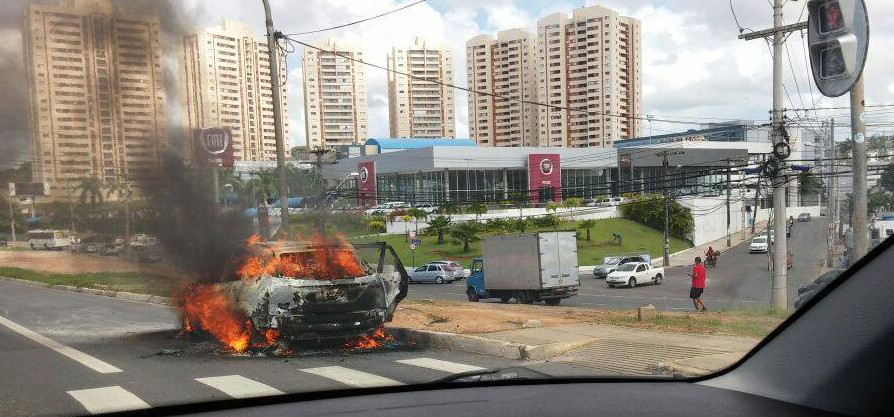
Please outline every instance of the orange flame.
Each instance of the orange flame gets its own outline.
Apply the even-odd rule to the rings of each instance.
[[[310,238],[309,250],[284,254],[278,257],[268,248],[263,248],[259,253],[255,252],[243,258],[235,271],[243,280],[250,281],[258,279],[263,275],[271,275],[302,279],[322,279],[327,280],[362,276],[366,274],[365,270],[347,244],[343,237],[327,238],[316,235]],[[258,243],[254,235],[246,241],[247,244]]]
[[[384,327],[380,327],[369,335],[364,335],[347,342],[343,345],[344,349],[355,350],[366,350],[379,348],[385,343],[393,342],[394,339],[392,335],[385,333]]]
[[[229,348],[236,352],[242,352],[248,347],[251,336],[251,323],[242,313],[235,309],[230,298],[216,287],[204,285],[196,285],[188,288],[179,295],[177,300],[184,319],[184,331],[188,332],[197,327],[209,333]]]

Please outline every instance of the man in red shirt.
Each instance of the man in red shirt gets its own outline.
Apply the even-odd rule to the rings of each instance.
[[[704,303],[701,299],[705,286],[706,276],[706,270],[700,257],[696,257],[692,272],[690,275],[692,279],[690,292],[690,296],[697,311],[706,312],[706,307]]]

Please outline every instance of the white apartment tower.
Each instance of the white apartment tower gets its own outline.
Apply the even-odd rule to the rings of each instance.
[[[404,49],[395,47],[387,57],[388,77],[390,132],[393,138],[455,138],[455,107],[453,89],[443,84],[453,84],[453,59],[449,47],[432,43],[417,37],[412,47]]]
[[[466,42],[468,88],[473,91],[469,93],[469,135],[481,146],[498,146],[517,147],[538,145],[537,106],[529,103],[537,101],[536,38],[533,33],[519,29],[499,31],[496,39],[489,35],[479,35]]]
[[[307,143],[311,148],[345,145],[364,142],[369,136],[367,92],[363,64],[354,60],[363,60],[363,55],[361,51],[334,38],[329,38],[312,44],[315,48],[305,47],[303,57],[303,69]]]
[[[138,14],[116,7],[108,0],[65,0],[54,4],[31,3],[25,11],[23,30],[25,63],[31,99],[30,106],[30,122],[34,181],[49,182],[54,196],[74,195],[72,187],[85,177],[95,177],[108,184],[118,181],[129,182],[138,193],[143,186],[149,185],[160,167],[160,155],[167,146],[166,107],[162,44],[159,17],[148,14]]]
[[[570,18],[565,13],[557,13],[546,16],[537,22],[538,77],[540,101],[568,109],[541,108],[539,114],[540,146],[589,147],[610,147],[615,140],[639,137],[641,129],[640,119],[642,110],[641,25],[638,20],[623,16],[612,10],[599,6],[576,8]]]
[[[220,127],[229,128],[233,137],[234,155],[235,160],[258,161],[276,160],[276,148],[270,66],[267,43],[264,38],[256,35],[248,25],[231,20],[223,20],[221,25],[207,28],[183,37],[181,48],[181,80],[180,84],[184,118],[188,130],[185,137],[190,138],[195,130],[210,127]],[[282,81],[278,82],[283,97],[282,116],[284,123],[284,137],[288,139],[288,104],[286,99],[285,62],[280,58],[279,67]]]

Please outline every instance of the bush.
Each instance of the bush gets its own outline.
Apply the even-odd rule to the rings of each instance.
[[[367,228],[369,232],[374,234],[379,233],[385,233],[387,230],[385,223],[381,221],[369,221],[367,224]]]
[[[562,223],[562,219],[552,214],[548,214],[543,216],[538,217],[534,217],[530,219],[530,223],[532,227],[541,228],[553,228],[557,227]]]
[[[513,225],[511,219],[499,218],[491,219],[485,221],[483,227],[484,231],[490,233],[502,233],[513,230]]]
[[[653,193],[653,195],[635,196],[630,202],[621,205],[621,212],[624,217],[628,219],[651,227],[660,230],[664,230],[664,200],[662,196]],[[671,201],[669,211],[669,232],[670,236],[680,239],[688,239],[694,228],[694,221],[690,209],[684,207],[675,201]]]

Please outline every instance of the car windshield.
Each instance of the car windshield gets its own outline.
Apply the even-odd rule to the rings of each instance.
[[[633,263],[626,263],[617,268],[617,271],[631,271],[635,269],[638,265],[639,264]]]
[[[549,378],[701,376],[721,371],[738,360],[815,294],[817,276],[845,270],[894,233],[894,111],[888,43],[894,41],[890,1],[870,1],[874,43],[831,50],[802,33],[814,8],[792,0],[782,5],[782,76],[773,95],[772,50],[764,41],[772,15],[762,2],[471,0],[1,0],[0,16],[0,416],[76,415],[255,396],[423,384],[462,373],[520,366]],[[828,78],[813,69],[825,57],[849,64]],[[866,100],[840,98],[847,87],[860,75]],[[791,153],[780,157],[778,142],[786,136]],[[850,102],[866,105],[851,114]]]

